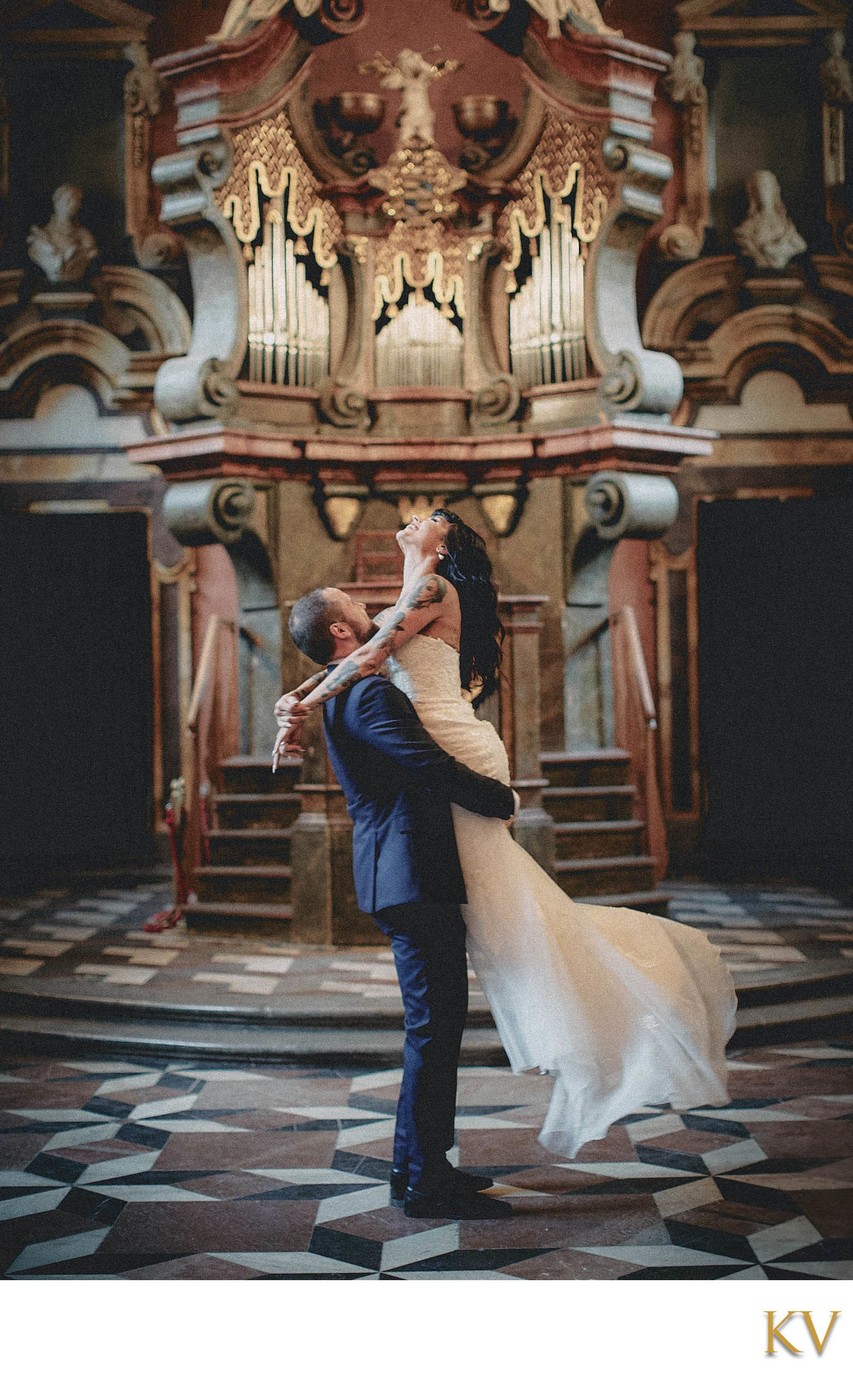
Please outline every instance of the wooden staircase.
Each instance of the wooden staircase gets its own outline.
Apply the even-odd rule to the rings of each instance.
[[[644,852],[644,822],[634,817],[636,790],[630,779],[630,755],[617,747],[590,751],[542,753],[542,773],[549,783],[543,791],[543,806],[555,821],[555,879],[573,899],[609,905],[621,905],[665,915],[669,897],[655,886],[654,860]]]
[[[197,900],[186,907],[187,925],[208,931],[290,935],[293,912],[291,904],[290,829],[300,811],[300,797],[294,790],[302,769],[299,761],[286,765],[273,777],[266,758],[235,756],[220,764],[220,788],[212,802],[214,824],[208,835],[210,861],[197,872]],[[656,887],[653,860],[644,849],[644,824],[634,816],[635,790],[630,780],[630,756],[618,748],[591,751],[544,753],[540,761],[549,785],[543,792],[543,805],[555,820],[555,878],[571,898],[665,914],[669,896]]]
[[[185,913],[189,926],[210,931],[289,933],[292,916],[291,897],[290,828],[300,811],[300,795],[293,790],[303,770],[300,761],[284,765],[273,777],[268,759],[238,755],[220,763],[221,790],[216,793],[213,802],[214,825],[208,835],[210,862],[197,870],[197,901],[186,906]]]

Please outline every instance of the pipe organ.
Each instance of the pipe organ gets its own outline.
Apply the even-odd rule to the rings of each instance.
[[[380,389],[412,386],[461,388],[463,384],[463,335],[452,321],[422,295],[416,294],[378,331],[375,346],[375,381]]]
[[[309,251],[303,239],[289,236],[281,196],[270,200],[265,209],[262,240],[247,263],[249,319],[247,363],[243,370],[252,382],[315,388],[329,373],[329,309],[327,297],[314,286],[306,270]]]
[[[528,240],[530,272],[513,294],[509,306],[511,368],[522,388],[581,379],[587,374],[584,322],[584,263],[581,242],[573,232],[570,212],[567,205],[551,201],[551,217],[537,236]]]

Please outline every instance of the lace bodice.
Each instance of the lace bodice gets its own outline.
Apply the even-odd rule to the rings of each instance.
[[[412,637],[385,665],[390,680],[409,697],[427,731],[449,753],[475,771],[509,783],[509,771],[506,752],[498,735],[490,723],[478,717],[470,702],[462,696],[458,652],[441,640],[419,633]]]

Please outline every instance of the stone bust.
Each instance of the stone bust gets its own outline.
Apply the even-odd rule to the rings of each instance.
[[[63,184],[53,192],[53,214],[45,227],[32,227],[28,239],[28,252],[31,260],[42,269],[52,284],[77,283],[82,279],[91,261],[97,257],[98,249],[93,235],[79,223],[78,216],[82,203],[82,191],[72,184]]]
[[[784,269],[793,257],[806,250],[806,243],[794,225],[783,203],[779,184],[775,175],[770,170],[758,170],[747,181],[748,208],[746,218],[734,231],[734,239],[741,253],[758,268]]]

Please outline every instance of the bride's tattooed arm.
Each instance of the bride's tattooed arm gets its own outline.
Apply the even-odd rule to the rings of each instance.
[[[378,671],[389,656],[409,639],[434,621],[437,615],[436,609],[445,599],[448,589],[447,581],[438,574],[428,574],[409,591],[403,594],[383,625],[370,640],[339,663],[322,682],[302,699],[300,709],[307,711],[346,690],[359,680]]]
[[[273,749],[272,768],[276,770],[285,755],[301,755],[301,734],[305,718],[312,708],[338,695],[360,680],[378,671],[389,656],[412,636],[423,630],[435,620],[448,591],[448,583],[438,574],[426,576],[402,595],[383,624],[369,640],[338,664],[328,675],[323,670],[313,675],[296,689],[281,696],[276,704],[275,713],[279,729]]]
[[[372,674],[376,674],[393,652],[436,619],[438,607],[444,600],[448,590],[447,580],[436,573],[430,573],[402,595],[379,631],[320,680],[311,691],[303,694],[297,710],[298,714],[304,714]]]

